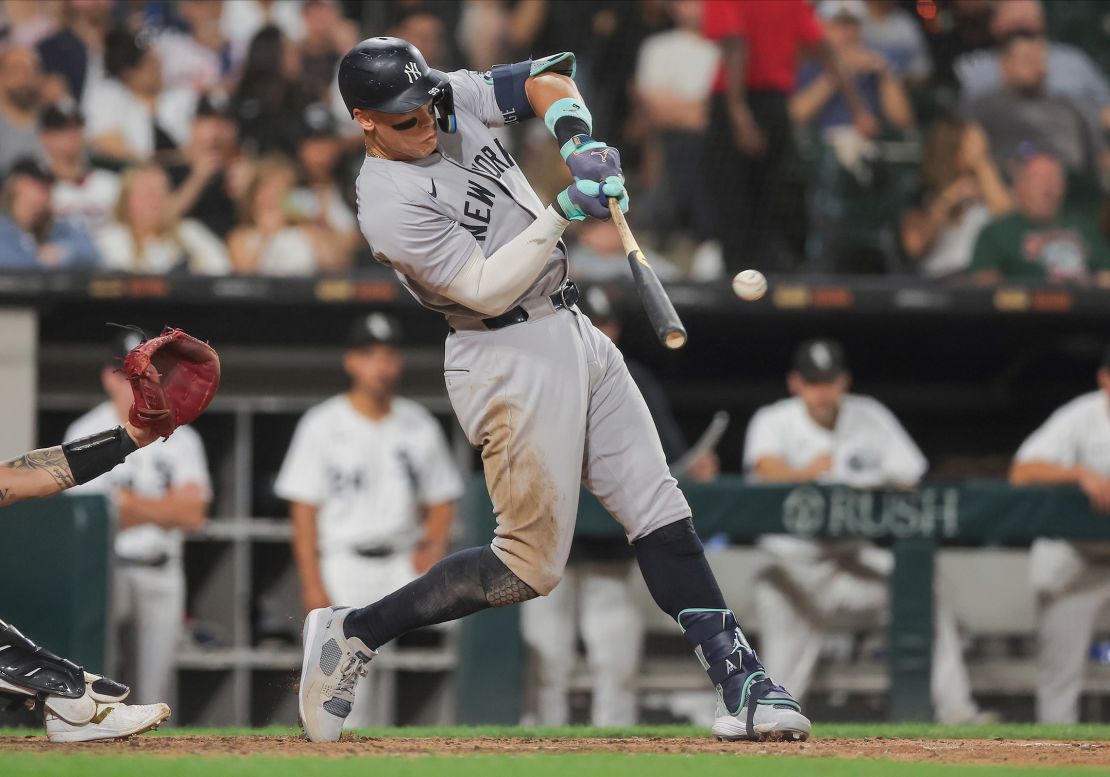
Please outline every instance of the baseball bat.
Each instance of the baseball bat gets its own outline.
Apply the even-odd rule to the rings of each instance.
[[[616,226],[630,265],[635,285],[649,319],[659,339],[668,349],[680,349],[687,342],[687,333],[672,303],[655,272],[640,249],[619,206],[617,198],[609,198],[609,207],[613,222]]]
[[[715,449],[720,440],[730,423],[730,414],[724,410],[719,410],[714,415],[710,423],[699,438],[671,467],[671,472],[676,478],[685,474],[695,459],[706,452]]]

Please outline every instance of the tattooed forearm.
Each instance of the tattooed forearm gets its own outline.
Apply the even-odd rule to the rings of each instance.
[[[14,500],[14,494],[12,494],[10,488],[5,489],[0,487],[0,504],[4,504],[6,502],[10,500]]]
[[[68,463],[60,445],[51,448],[35,450],[13,460],[0,464],[15,470],[40,470],[50,475],[57,485],[57,490],[64,490],[74,486],[74,479]]]

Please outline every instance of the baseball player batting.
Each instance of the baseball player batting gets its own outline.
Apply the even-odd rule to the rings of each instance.
[[[575,58],[571,52],[494,68],[488,73],[431,70],[416,47],[401,39],[380,37],[359,43],[342,59],[337,80],[346,106],[364,132],[367,153],[356,185],[360,226],[377,260],[391,267],[420,304],[445,316],[448,324],[444,371],[449,398],[470,443],[480,450],[497,523],[492,544],[452,553],[411,583],[369,606],[313,609],[306,618],[299,704],[304,729],[312,741],[337,741],[365,667],[382,645],[413,629],[546,595],[559,583],[572,540],[580,483],[589,489],[624,528],[653,599],[676,621],[718,690],[719,703],[713,731],[720,739],[807,739],[812,726],[789,693],[769,678],[722,597],[693,526],[690,508],[669,471],[652,419],[615,346],[577,308],[578,290],[569,279],[567,250],[560,237],[572,221],[609,218],[609,197],[628,208],[618,150],[592,137],[591,116],[573,81]],[[540,117],[554,136],[575,181],[545,209],[514,159],[489,128]]]
[[[28,499],[49,496],[90,481],[114,468],[132,453],[194,419],[208,405],[219,384],[219,361],[214,349],[181,331],[168,329],[161,336],[142,343],[128,354],[121,369],[131,382],[135,398],[126,424],[51,448],[32,451],[0,465],[0,508]],[[122,738],[154,729],[170,716],[167,704],[129,705],[122,703],[131,690],[124,684],[95,674],[35,644],[12,625],[0,620],[0,694],[27,697],[30,704],[42,699],[46,733],[51,742],[79,742]]]

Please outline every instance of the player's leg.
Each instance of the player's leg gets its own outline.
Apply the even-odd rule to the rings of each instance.
[[[651,595],[661,609],[674,617],[712,680],[729,715],[719,717],[713,731],[725,738],[807,737],[811,726],[787,691],[770,680],[725,602],[693,526],[690,508],[667,467],[659,439],[645,403],[615,346],[584,317],[579,318],[581,334],[591,358],[590,404],[583,482],[624,528],[636,552],[637,561]]]
[[[538,597],[521,605],[521,636],[536,660],[535,684],[536,688],[536,724],[544,726],[563,726],[569,724],[569,696],[571,676],[577,659],[577,623],[576,612],[581,601],[580,590],[580,571],[577,565],[571,564],[566,569],[559,585],[546,596]]]
[[[367,607],[312,611],[305,622],[305,649],[300,696],[301,718],[309,737],[315,741],[335,741],[360,677],[379,646],[416,628],[454,620],[486,608],[516,604],[550,592],[557,585],[570,550],[579,493],[589,374],[581,338],[575,337],[574,314],[567,310],[552,312],[497,332],[462,332],[448,338],[445,364],[449,397],[470,443],[482,451],[483,467],[497,522],[492,544],[457,552],[436,563],[425,575]]]
[[[935,628],[931,682],[931,695],[937,721],[944,724],[959,725],[981,722],[986,717],[973,698],[969,676],[955,616],[950,603],[938,589],[936,597]]]
[[[644,626],[643,617],[633,597],[629,581],[630,564],[626,560],[587,562],[581,565],[582,587],[580,611],[581,631],[586,649],[592,684],[591,724],[595,726],[615,727],[636,725],[638,717],[638,697],[635,685],[640,669],[643,648]]]
[[[136,651],[136,684],[140,700],[147,702],[162,698],[171,698],[175,690],[175,659],[181,645],[185,607],[185,591],[184,576],[180,560],[172,560],[160,568],[135,567],[130,570],[134,589],[138,591],[134,612]]]
[[[321,576],[330,601],[334,604],[347,602],[358,603],[375,601],[404,584],[407,580],[396,586],[391,585],[394,575],[392,558],[365,558],[351,551],[329,553],[321,558]],[[377,723],[375,716],[376,700],[373,693],[377,679],[373,667],[369,667],[365,679],[360,682],[360,693],[352,702],[352,708],[343,725],[346,730],[371,727]]]
[[[1110,585],[1104,585],[1044,595],[1039,598],[1037,661],[1039,677],[1051,678],[1051,682],[1038,683],[1036,699],[1037,721],[1043,723],[1076,724],[1079,719],[1079,701],[1085,676],[1087,657],[1098,614],[1110,597]]]
[[[108,678],[86,672],[79,666],[37,645],[11,625],[0,620],[0,693],[27,697],[29,704],[41,698],[44,706],[44,723],[49,740],[57,742],[90,741],[125,737],[155,728],[169,716],[171,710],[164,704],[134,706],[121,703],[130,691],[127,687]]]
[[[760,656],[767,669],[800,701],[804,701],[818,660],[824,635],[819,616],[811,605],[812,601],[800,586],[792,585],[773,567],[755,582],[754,595],[759,627]]]

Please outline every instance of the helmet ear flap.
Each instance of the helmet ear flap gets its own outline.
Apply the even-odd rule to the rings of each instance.
[[[451,134],[457,132],[457,122],[454,111],[453,90],[448,81],[444,86],[440,87],[440,92],[433,99],[433,104],[437,113],[437,123],[441,131]]]

